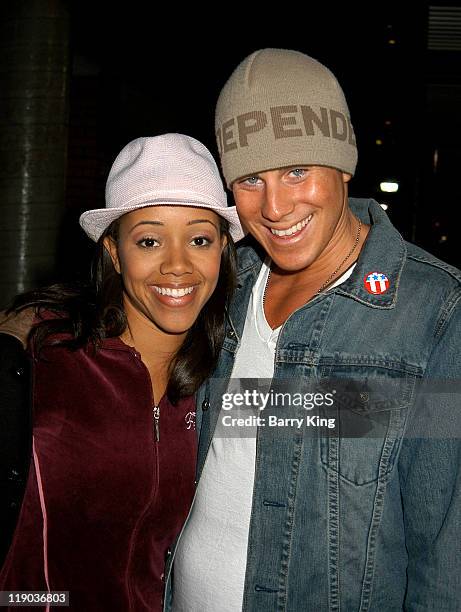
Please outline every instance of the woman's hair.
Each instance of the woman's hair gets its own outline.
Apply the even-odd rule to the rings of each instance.
[[[105,338],[121,336],[127,326],[127,320],[123,305],[123,285],[121,275],[116,272],[109,254],[104,246],[104,238],[108,236],[118,242],[119,220],[115,220],[97,242],[97,250],[91,269],[90,282],[86,284],[58,284],[25,293],[16,297],[7,312],[19,312],[32,307],[40,318],[41,311],[49,311],[57,316],[44,318],[35,324],[29,335],[38,354],[50,335],[66,334],[65,339],[53,339],[53,344],[60,344],[72,350],[89,347],[97,350]],[[222,252],[219,276],[216,288],[190,329],[170,364],[167,394],[172,403],[177,403],[181,397],[192,395],[215,368],[224,337],[226,309],[235,288],[236,270],[236,255],[235,246],[230,234],[228,221],[220,217],[220,234],[228,239]]]

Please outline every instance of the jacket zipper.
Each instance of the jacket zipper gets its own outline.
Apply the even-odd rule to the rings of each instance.
[[[156,442],[159,442],[160,434],[159,426],[160,416],[160,409],[159,405],[154,405],[152,410],[153,414],[153,421],[155,436]]]

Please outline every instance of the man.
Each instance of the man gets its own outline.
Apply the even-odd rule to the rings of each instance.
[[[452,386],[460,379],[459,346],[461,335],[461,273],[413,245],[405,243],[378,204],[371,200],[348,200],[347,187],[356,167],[356,145],[347,105],[337,79],[322,64],[296,51],[266,49],[253,53],[239,65],[222,90],[216,109],[216,131],[224,177],[233,194],[242,223],[251,236],[239,249],[238,291],[230,309],[228,330],[215,378],[199,394],[198,415],[201,425],[197,491],[194,505],[176,549],[173,579],[173,611],[203,612],[287,610],[292,611],[460,611],[461,528],[460,461],[458,402]],[[284,407],[259,408],[256,436],[225,434],[223,391],[236,388],[227,380],[247,378],[292,381],[291,394],[306,384],[320,385],[309,397],[319,399],[317,414],[309,419],[304,405],[291,411],[301,419],[284,419]],[[329,419],[320,419],[328,410],[335,428],[328,434]]]

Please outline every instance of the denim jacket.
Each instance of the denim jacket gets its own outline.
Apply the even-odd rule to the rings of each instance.
[[[461,272],[403,240],[379,205],[372,200],[350,199],[352,211],[372,227],[352,275],[344,283],[316,296],[293,313],[283,325],[277,344],[274,377],[282,379],[377,382],[392,395],[385,408],[387,420],[381,434],[365,439],[303,434],[275,438],[267,428],[258,429],[254,486],[243,603],[244,612],[273,610],[330,612],[461,611],[461,452],[456,384],[461,378]],[[230,309],[227,333],[216,374],[199,392],[197,418],[201,426],[197,476],[199,480],[221,407],[222,379],[229,378],[243,329],[248,302],[264,256],[250,246],[239,248],[238,290]],[[382,394],[362,393],[357,398],[359,412],[371,418],[383,410]],[[385,293],[369,294],[364,281],[370,272],[384,273],[390,281]],[[442,392],[431,396],[432,382]]]

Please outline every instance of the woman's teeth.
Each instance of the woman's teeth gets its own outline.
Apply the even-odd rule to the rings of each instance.
[[[164,288],[154,285],[153,287],[157,293],[168,296],[176,298],[182,297],[190,293],[194,290],[193,286],[189,287],[174,289],[176,288]]]

